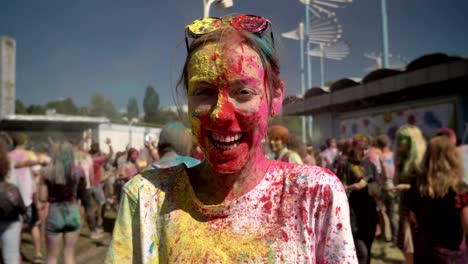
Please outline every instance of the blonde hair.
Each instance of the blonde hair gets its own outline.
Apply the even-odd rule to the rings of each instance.
[[[451,189],[456,190],[461,181],[459,173],[461,169],[461,159],[454,143],[448,138],[444,136],[437,136],[430,140],[422,165],[422,173],[418,180],[418,188],[422,196],[428,196],[432,198],[437,198],[445,196],[449,191]]]
[[[400,180],[406,179],[420,172],[421,167],[421,163],[426,150],[426,142],[422,134],[421,130],[417,127],[412,125],[407,124],[402,126],[398,129],[397,134],[396,140],[397,150],[399,144],[410,144],[410,148],[406,154],[407,155],[403,155],[397,151],[395,157],[395,164],[398,169],[398,174]],[[406,143],[403,141],[407,141]]]

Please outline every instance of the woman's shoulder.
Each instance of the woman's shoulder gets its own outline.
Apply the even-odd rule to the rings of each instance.
[[[135,176],[124,185],[124,191],[128,196],[137,197],[142,194],[149,194],[153,195],[162,192],[164,192],[171,188],[176,182],[180,183],[184,182],[180,178],[186,176],[184,166],[177,166],[166,168],[153,168],[146,170]]]
[[[343,186],[341,182],[335,174],[329,170],[315,165],[304,165],[282,162],[274,162],[272,166],[273,167],[272,172],[274,174],[279,174],[285,178],[288,183],[295,185],[299,188],[304,188],[320,186],[328,186],[332,189],[339,190],[344,190]]]

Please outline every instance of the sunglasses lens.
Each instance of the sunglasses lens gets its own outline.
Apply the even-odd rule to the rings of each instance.
[[[253,15],[239,15],[241,16],[234,17],[231,22],[231,25],[238,30],[245,30],[252,33],[260,33],[264,31],[267,27],[268,20],[262,17]]]
[[[206,18],[195,20],[193,23],[186,27],[191,34],[196,37],[196,36],[200,36],[208,33],[217,29],[221,27],[223,23],[221,19],[217,18],[213,18],[209,17],[210,18]]]

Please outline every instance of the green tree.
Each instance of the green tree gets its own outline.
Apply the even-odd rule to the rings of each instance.
[[[159,118],[159,96],[157,92],[154,88],[154,87],[150,85],[146,89],[144,98],[143,103],[144,117],[144,121],[148,123],[157,123]]]
[[[27,112],[28,114],[37,115],[41,115],[45,114],[45,107],[41,105],[36,105],[32,104],[27,107]]]
[[[90,104],[90,109],[89,114],[92,116],[104,116],[113,119],[117,118],[119,115],[117,110],[110,99],[106,98],[101,94],[97,93],[92,96],[91,95]]]
[[[55,109],[57,113],[65,114],[70,115],[77,115],[80,111],[71,98],[67,98],[63,100],[56,100],[48,102],[45,106],[46,109]]]
[[[131,120],[133,118],[138,118],[139,114],[139,110],[137,100],[135,97],[130,97],[129,100],[127,104],[127,116],[128,120]]]
[[[27,109],[21,100],[17,99],[16,98],[15,105],[15,113],[18,114],[27,114]]]

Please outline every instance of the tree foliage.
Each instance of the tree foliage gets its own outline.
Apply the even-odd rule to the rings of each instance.
[[[158,123],[158,120],[160,116],[159,113],[159,96],[157,92],[154,88],[154,87],[150,85],[146,89],[144,98],[143,102],[144,118],[144,122],[151,123]]]
[[[127,116],[128,120],[130,120],[134,118],[138,118],[139,114],[139,110],[137,100],[135,97],[130,97],[127,104]]]
[[[69,115],[76,115],[79,113],[79,109],[71,98],[67,98],[63,100],[54,100],[47,103],[46,102],[45,108],[48,109],[55,109],[56,113],[64,114]]]
[[[21,100],[17,99],[16,98],[15,105],[15,114],[26,114],[28,113],[27,110],[26,106],[25,106]]]
[[[119,114],[113,103],[110,99],[106,98],[101,94],[97,93],[92,96],[91,95],[90,103],[90,107],[89,114],[92,116],[104,116],[110,118],[108,119],[113,119],[118,118]]]

